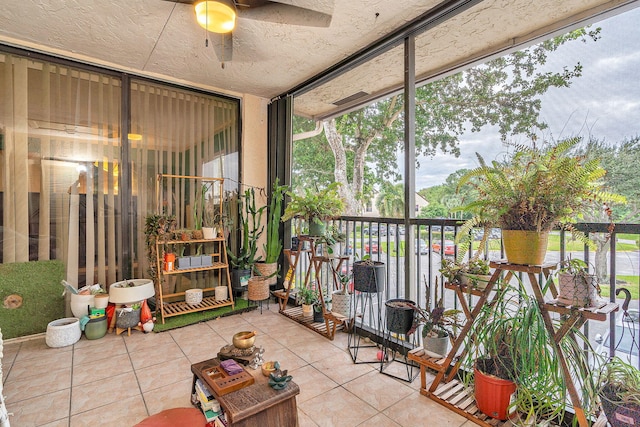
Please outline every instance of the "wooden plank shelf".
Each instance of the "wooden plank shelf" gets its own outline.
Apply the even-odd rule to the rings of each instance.
[[[477,408],[474,395],[472,390],[466,388],[459,380],[454,380],[447,383],[441,383],[434,392],[420,391],[425,394],[432,400],[472,421],[478,425],[485,427],[511,427],[518,424],[518,420],[523,421],[516,413],[511,420],[502,421],[489,417],[483,413]],[[608,426],[606,417],[602,412],[591,427],[604,427]],[[557,424],[545,424],[549,427],[557,427]]]
[[[327,313],[324,322],[314,322],[312,316],[309,317],[303,316],[301,305],[280,311],[280,313],[310,329],[332,340],[333,340],[336,331],[342,329],[343,325],[342,321],[339,322],[335,320],[338,316],[343,317],[337,314]]]
[[[549,311],[561,314],[562,315],[567,315],[578,311],[583,318],[592,320],[605,321],[610,313],[619,311],[619,304],[605,301],[593,307],[576,307],[569,305],[565,305],[557,301],[557,299],[553,299],[546,302],[545,306]]]
[[[208,297],[204,297],[200,303],[191,305],[186,303],[185,301],[169,302],[162,302],[162,308],[163,318],[165,318],[190,313],[213,309],[229,306],[233,306],[234,302],[230,299],[219,301],[217,301],[213,295]]]
[[[228,267],[228,265],[224,263],[218,262],[212,262],[212,265],[195,268],[183,269],[177,269],[170,271],[163,271],[162,274],[165,275],[181,274],[186,273],[202,271],[206,271],[218,269],[224,269]]]

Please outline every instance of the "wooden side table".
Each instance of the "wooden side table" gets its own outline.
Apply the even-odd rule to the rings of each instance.
[[[296,397],[299,393],[299,386],[292,381],[288,382],[286,387],[281,390],[274,390],[268,384],[267,377],[263,376],[260,371],[251,372],[255,379],[255,383],[251,385],[221,396],[215,396],[224,411],[227,420],[232,427],[253,427],[257,426],[264,427],[298,427]],[[191,365],[193,376],[192,394],[195,393],[195,383],[198,378],[206,385],[206,381],[202,376],[204,371],[220,364],[219,360],[215,358]],[[209,390],[214,394],[213,390]]]

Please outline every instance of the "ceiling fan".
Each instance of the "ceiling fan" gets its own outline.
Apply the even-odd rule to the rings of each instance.
[[[327,27],[331,24],[332,15],[321,10],[317,10],[316,4],[327,3],[316,0],[213,0],[206,1],[201,0],[165,0],[170,2],[193,5],[199,24],[209,31],[222,34],[221,37],[212,38],[213,47],[218,59],[223,63],[232,59],[232,47],[233,43],[232,34],[237,31],[241,31],[241,25],[236,25],[236,15],[239,20],[249,19],[291,25],[315,27]],[[304,5],[293,5],[293,2],[306,4]]]

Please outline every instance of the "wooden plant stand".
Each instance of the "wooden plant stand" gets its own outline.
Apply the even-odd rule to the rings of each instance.
[[[287,276],[291,275],[291,280],[285,280],[285,289],[272,292],[279,301],[280,313],[297,322],[332,340],[334,339],[336,331],[342,329],[347,320],[346,316],[328,311],[325,303],[321,280],[323,265],[327,264],[331,273],[331,279],[335,288],[337,284],[337,272],[348,257],[338,257],[316,256],[316,237],[300,236],[297,250],[286,249],[283,251],[287,259],[289,266]],[[305,254],[309,260],[309,267],[306,272],[304,282],[301,286],[310,286],[312,277],[315,276],[323,313],[324,322],[314,322],[312,317],[303,316],[301,306],[287,308],[289,296],[293,294],[293,276],[300,260]],[[304,242],[310,242],[310,249],[302,249]],[[333,263],[337,260],[337,264]]]
[[[468,289],[463,286],[446,283],[445,288],[455,291],[461,304],[466,321],[448,354],[444,357],[428,353],[421,349],[415,349],[409,353],[408,358],[420,366],[421,393],[438,403],[482,426],[500,426],[504,424],[488,417],[480,412],[476,406],[474,396],[468,394],[461,383],[455,378],[467,349],[463,349],[458,353],[474,322],[484,305],[492,303],[499,293],[490,295],[500,276],[505,272],[504,282],[508,283],[516,272],[528,276],[530,284],[541,310],[543,320],[549,336],[553,338],[550,343],[555,351],[564,375],[568,392],[580,427],[588,427],[589,423],[582,408],[579,396],[570,374],[564,354],[559,344],[563,337],[574,328],[579,328],[588,320],[605,321],[609,314],[618,311],[618,304],[603,302],[600,306],[585,308],[560,305],[557,301],[558,292],[554,282],[550,278],[552,270],[556,269],[556,264],[549,264],[533,266],[510,264],[505,261],[491,261],[490,266],[495,269],[489,282],[484,290]],[[549,281],[548,292],[552,295],[547,301],[537,278],[540,274]],[[435,378],[428,389],[426,383],[426,368],[436,372]],[[551,318],[551,312],[558,313],[562,316],[560,325],[556,329]],[[466,298],[469,294],[480,297],[472,310]],[[599,417],[595,425],[606,425]]]

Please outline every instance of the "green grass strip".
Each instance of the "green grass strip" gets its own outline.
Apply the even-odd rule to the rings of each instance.
[[[227,306],[216,309],[190,313],[180,315],[166,318],[164,324],[162,323],[162,319],[158,312],[157,322],[156,323],[153,330],[155,332],[162,332],[194,324],[229,315],[255,310],[258,306],[249,306],[247,300],[243,299],[235,299],[235,307]]]

